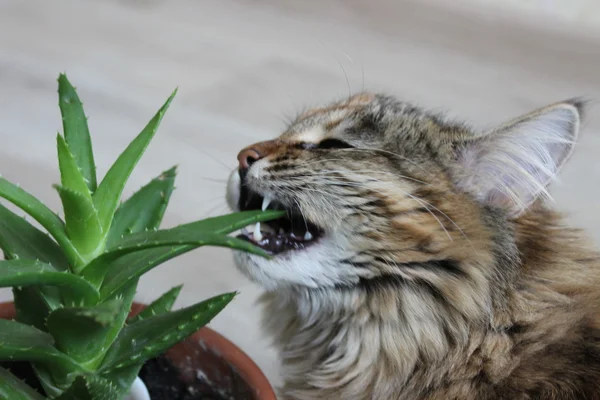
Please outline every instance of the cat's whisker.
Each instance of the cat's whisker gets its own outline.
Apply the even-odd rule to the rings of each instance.
[[[211,216],[218,210],[222,210],[223,212],[227,212],[228,210],[229,209],[225,206],[224,206],[222,202],[219,202],[218,204],[213,207],[212,207],[204,214],[203,218],[206,218]]]
[[[427,210],[428,213],[432,215],[432,216],[438,223],[442,229],[446,234],[451,241],[453,241],[452,237],[444,225],[441,221],[431,210],[427,205],[428,205],[432,206],[427,202],[417,197],[406,192],[405,193],[406,195],[416,201]]]
[[[324,171],[314,172],[310,174],[303,174],[301,175],[297,174],[291,175],[281,174],[277,175],[277,179],[292,179],[296,178],[305,179],[309,179],[314,182],[318,182],[321,177],[330,177],[339,179],[343,178],[348,179],[356,178],[358,176],[362,178],[366,181],[376,181],[382,183],[386,182],[374,176],[378,174],[386,176],[387,173],[379,173],[379,171],[364,171],[360,174],[348,174],[349,171],[345,170],[331,170],[329,171]],[[390,174],[388,176],[397,180],[398,178],[402,178],[420,183],[424,185],[429,185],[428,183],[421,181],[415,180],[409,177],[398,174]]]
[[[340,61],[336,59],[336,60],[338,63],[344,74],[344,75],[348,90],[348,98],[349,100],[352,96],[352,92],[349,79],[347,73],[345,69]]]
[[[451,218],[445,213],[438,208],[423,199],[413,195],[411,195],[407,193],[408,196],[412,198],[416,201],[421,201],[423,202],[441,214],[451,223],[457,228],[463,237],[467,240],[470,245],[474,248],[474,246],[469,238],[461,227]],[[443,229],[447,232],[445,228]]]
[[[410,279],[411,277],[403,272],[403,270],[398,264],[396,261],[387,257],[382,257],[382,259],[391,269],[393,265],[390,265],[390,261],[393,264],[394,272],[399,275],[405,278],[406,279]]]
[[[349,100],[352,96],[352,92],[350,83],[347,72],[346,71],[343,65],[338,58],[334,55],[333,56],[337,63],[343,72],[347,87],[348,91],[348,98]],[[320,43],[324,46],[326,45],[322,42]],[[344,54],[346,53],[341,52]],[[349,58],[347,55],[346,56]]]
[[[415,161],[409,158],[393,152],[381,149],[369,148],[347,148],[343,149],[339,149],[342,151],[357,151],[372,152],[388,154],[406,161],[418,168],[424,171],[426,171],[424,167]]]
[[[365,66],[361,65],[362,84],[362,88],[361,91],[364,92],[365,90],[365,78],[364,67]]]
[[[302,210],[302,208],[300,204],[296,198],[294,198],[294,200],[302,217],[304,221],[305,226],[305,230],[306,232],[309,230],[307,221]]]
[[[214,161],[218,164],[223,167],[229,172],[233,169],[231,166],[226,164],[222,161],[209,152],[201,148],[196,147],[195,150],[196,150],[202,153]]]
[[[201,176],[200,179],[201,179],[208,182],[222,184],[222,185],[226,185],[227,183],[227,179],[213,178]]]
[[[347,170],[339,170],[340,173],[347,173],[351,172],[360,173],[373,173],[383,175],[387,175],[392,176],[399,177],[421,183],[425,185],[429,185],[430,184],[421,180],[403,175],[385,171],[377,170],[355,170],[349,169]],[[347,161],[340,158],[327,158],[323,159],[303,162],[305,166],[312,165],[316,165],[321,164],[326,162]],[[419,166],[423,171],[424,167]],[[318,173],[322,171],[316,171]],[[347,150],[346,148],[342,150]],[[393,152],[389,154],[394,154]],[[402,157],[401,155],[397,157]]]
[[[383,171],[369,170],[360,170],[356,171],[350,170],[351,171],[337,170],[322,170],[317,172],[317,176],[318,175],[329,173],[335,174],[336,173],[343,173],[347,174],[348,172],[352,172],[362,174],[372,174],[395,177],[396,178],[400,178],[416,182],[425,185],[431,185],[424,181],[411,177],[405,175],[392,173]],[[369,175],[369,179],[374,177]]]
[[[400,174],[390,172],[386,171],[376,170],[365,170],[367,169],[357,170],[350,169],[344,170],[328,170],[320,170],[312,172],[317,174],[328,171],[331,172],[336,172],[344,174],[353,173],[370,173],[389,176],[402,178],[418,182],[425,185],[429,185],[429,183],[415,178]],[[321,164],[327,162],[344,161],[346,160],[342,159],[328,158],[330,159],[326,159],[309,161],[304,162],[305,166]]]
[[[451,236],[443,224],[435,214],[430,210],[433,209],[439,213],[453,225],[458,229],[461,234],[469,243],[473,247],[474,247],[471,241],[462,228],[451,218],[445,213],[438,208],[433,205],[425,200],[400,189],[406,196],[416,201],[424,207],[436,220],[440,225],[448,237],[453,240]],[[334,184],[338,183],[343,186],[363,187],[366,186],[362,183],[357,182],[339,181],[334,180],[325,183]]]
[[[427,202],[423,199],[410,194],[403,190],[401,191],[417,201],[425,202],[429,206],[440,213],[454,225],[464,235],[466,239],[468,239],[461,228],[446,214],[438,208]],[[318,175],[327,176],[327,172],[332,174],[328,177],[335,178],[335,173],[338,172],[342,173],[348,171],[340,171],[330,170],[328,171],[318,171]],[[356,182],[338,181],[342,185],[348,185],[353,184],[356,186],[365,186],[364,183]],[[387,172],[373,171],[385,175]],[[411,179],[411,177],[399,176],[405,179]],[[427,184],[426,182],[415,180],[420,183]],[[377,180],[377,182],[385,183],[385,182]]]

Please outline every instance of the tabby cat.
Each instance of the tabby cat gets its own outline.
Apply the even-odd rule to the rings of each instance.
[[[240,236],[273,254],[270,259],[235,252],[236,267],[267,290],[261,300],[264,307],[264,324],[280,349],[283,381],[280,399],[404,400],[569,399],[600,399],[600,264],[598,254],[580,231],[566,226],[561,216],[547,206],[548,187],[572,152],[578,133],[583,106],[580,100],[569,100],[539,109],[487,132],[481,132],[384,95],[365,93],[301,114],[277,139],[246,146],[238,155],[239,166],[229,178],[227,199],[233,210],[284,209],[288,216],[243,230]]]

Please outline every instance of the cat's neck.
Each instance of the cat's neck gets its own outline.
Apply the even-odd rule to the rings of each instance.
[[[263,298],[265,306],[263,323],[267,330],[276,340],[288,384],[301,386],[306,383],[307,375],[319,376],[317,385],[327,392],[328,388],[333,390],[348,381],[348,393],[356,392],[363,385],[376,381],[381,374],[393,373],[396,390],[409,381],[412,373],[423,365],[442,365],[449,354],[467,346],[474,332],[482,330],[483,318],[468,321],[460,312],[449,307],[441,309],[423,299],[423,294],[410,288],[398,291],[391,287],[368,294],[365,290],[328,290],[284,291],[267,293]]]

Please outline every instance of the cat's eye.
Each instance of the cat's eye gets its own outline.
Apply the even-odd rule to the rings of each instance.
[[[341,140],[337,139],[329,138],[330,139],[325,139],[318,143],[304,142],[298,143],[296,146],[301,149],[305,150],[318,149],[337,149],[352,148],[353,146]]]
[[[322,149],[337,149],[352,148],[353,146],[341,140],[337,139],[326,139],[322,141],[317,145],[317,148]]]
[[[318,145],[314,143],[308,142],[301,142],[296,145],[296,147],[304,150],[308,150],[317,148]]]

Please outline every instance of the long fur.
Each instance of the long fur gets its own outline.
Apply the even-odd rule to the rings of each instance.
[[[262,299],[265,330],[271,334],[280,352],[284,384],[279,393],[282,399],[348,399],[441,400],[530,399],[583,400],[600,399],[600,264],[598,254],[580,231],[567,227],[560,215],[548,208],[543,199],[546,188],[570,155],[579,128],[580,104],[574,101],[556,104],[534,112],[484,134],[383,95],[362,94],[300,115],[278,139],[269,145],[270,153],[250,167],[244,183],[233,173],[228,190],[229,205],[236,210],[240,184],[289,206],[298,206],[307,220],[323,228],[325,235],[305,250],[288,252],[268,259],[241,253],[234,254],[239,269],[267,290]],[[349,148],[322,149],[298,145],[318,142],[331,137],[348,143]]]

